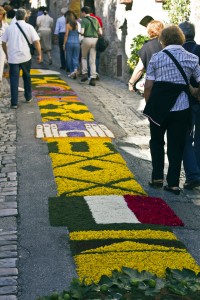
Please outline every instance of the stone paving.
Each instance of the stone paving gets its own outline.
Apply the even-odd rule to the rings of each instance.
[[[17,247],[17,178],[16,155],[17,124],[16,111],[10,109],[10,99],[8,96],[8,91],[9,87],[6,79],[3,80],[4,95],[0,99],[0,160],[1,164],[0,169],[0,300],[17,300],[17,283],[18,271],[17,266],[18,262]],[[142,158],[150,160],[149,145],[149,131],[147,119],[141,114],[144,107],[144,99],[139,95],[128,92],[125,83],[105,77],[98,82],[96,87],[92,87],[87,84],[80,85],[79,81],[68,80],[70,85],[76,90],[77,94],[84,94],[90,96],[88,102],[92,99],[99,102],[109,113],[114,124],[121,128],[120,132],[115,132],[116,137],[121,141],[133,144],[138,148]],[[191,194],[190,192],[188,195],[195,205],[200,206],[200,194],[198,188]],[[184,172],[182,172],[181,181],[182,185],[184,181]],[[62,72],[62,76],[66,79],[66,73]]]
[[[17,249],[17,213],[18,215],[17,206],[17,179],[16,156],[16,136],[17,132],[16,117],[16,111],[10,109],[10,100],[8,96],[9,88],[7,80],[3,78],[3,84],[2,95],[0,98],[0,171],[0,300],[13,300],[17,299],[17,277],[18,273],[17,264],[18,260]]]

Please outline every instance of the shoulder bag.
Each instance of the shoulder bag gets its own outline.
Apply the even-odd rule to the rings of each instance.
[[[104,37],[102,35],[98,35],[98,40],[96,46],[96,50],[99,52],[104,52],[108,46],[109,45],[109,41]],[[89,20],[92,25],[94,30],[98,33],[98,32],[95,27],[92,21],[89,17],[86,18]]]
[[[19,29],[22,33],[28,44],[30,51],[31,55],[34,55],[35,48],[34,48],[33,44],[30,43],[27,37],[19,24],[16,22],[15,24],[17,25]]]

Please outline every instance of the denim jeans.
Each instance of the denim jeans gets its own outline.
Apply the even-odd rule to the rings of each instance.
[[[78,43],[66,43],[66,61],[67,65],[69,68],[70,73],[71,73],[77,70],[79,66],[79,62],[80,48],[80,44]]]
[[[18,90],[19,80],[20,70],[22,70],[22,76],[24,83],[24,91],[25,89],[24,96],[27,102],[29,100],[32,98],[31,78],[30,75],[31,64],[31,60],[28,61],[23,63],[17,64],[9,64],[10,68],[9,75],[10,73],[10,79],[11,99],[11,104],[12,106],[16,106],[18,103]]]
[[[195,180],[200,180],[200,105],[198,104],[192,106],[192,120],[193,130],[191,133],[187,132],[186,142],[184,150],[183,160],[184,170],[185,168],[186,182],[187,182]]]
[[[65,51],[63,49],[64,38],[65,32],[61,32],[60,34],[59,32],[59,41],[60,57],[61,67],[64,68],[66,68],[65,53]]]

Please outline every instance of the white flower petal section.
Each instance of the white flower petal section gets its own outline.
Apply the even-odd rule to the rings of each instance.
[[[34,75],[60,75],[60,73],[56,71],[44,69],[32,69],[32,72],[34,72],[35,70],[36,74]]]
[[[88,205],[94,219],[97,224],[103,224],[124,223],[140,223],[139,221],[134,214],[128,207],[123,197],[124,196],[113,195],[109,195],[111,196],[85,196],[84,198]]]

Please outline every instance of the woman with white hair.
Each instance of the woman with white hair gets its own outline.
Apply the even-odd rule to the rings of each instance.
[[[1,94],[2,85],[2,81],[4,66],[6,58],[5,54],[2,47],[2,36],[8,26],[8,24],[6,22],[6,12],[3,7],[0,7],[0,92]]]
[[[46,8],[44,8],[43,13],[43,15],[37,17],[36,23],[37,25],[37,29],[40,37],[41,47],[44,53],[46,53],[48,57],[49,63],[51,66],[52,62],[51,52],[52,48],[52,38],[53,22],[53,18],[50,17]]]

